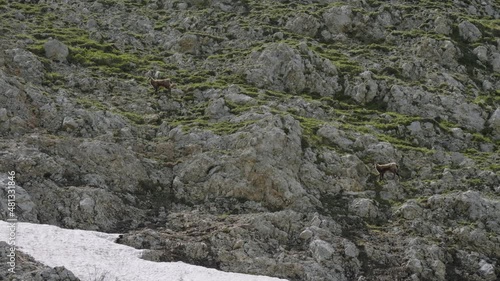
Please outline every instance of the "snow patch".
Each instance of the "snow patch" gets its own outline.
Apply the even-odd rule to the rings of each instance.
[[[83,281],[92,280],[118,281],[150,281],[154,280],[183,281],[271,281],[285,280],[271,277],[224,272],[199,266],[191,265],[180,262],[154,262],[140,259],[143,251],[113,242],[118,238],[119,234],[111,234],[92,231],[65,229],[50,225],[17,222],[16,245],[19,250],[30,255],[36,260],[50,267],[63,266],[72,272]],[[9,229],[9,223],[0,220],[0,241],[8,241]]]

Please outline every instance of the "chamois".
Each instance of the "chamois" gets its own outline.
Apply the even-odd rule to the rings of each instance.
[[[176,88],[176,84],[171,82],[170,79],[164,79],[156,80],[151,77],[149,77],[150,84],[152,85],[155,90],[155,94],[157,94],[159,88],[162,87],[166,88],[170,94],[172,88]]]
[[[394,162],[390,162],[392,163],[382,164],[375,164],[375,167],[378,172],[379,172],[380,176],[380,180],[382,180],[385,173],[389,171],[390,172],[393,174],[393,180],[397,174],[399,180],[400,176],[398,172],[399,168],[399,166]]]

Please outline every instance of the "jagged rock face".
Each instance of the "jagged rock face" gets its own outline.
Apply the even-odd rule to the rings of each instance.
[[[306,14],[300,14],[295,17],[287,22],[286,28],[295,33],[300,34],[305,36],[314,37],[317,33],[321,25],[319,21],[313,16]]]
[[[353,18],[352,7],[347,5],[346,6],[334,7],[326,11],[323,15],[324,22],[330,32],[335,33],[340,33],[349,31],[351,25],[353,21],[352,16]]]
[[[16,73],[16,76],[19,76],[23,78],[25,83],[30,83],[37,84],[41,83],[42,79],[43,71],[43,66],[39,59],[32,53],[24,49],[18,48],[11,49],[5,50],[4,59],[6,65],[10,71]]]
[[[305,66],[299,53],[286,44],[282,43],[277,44],[273,44],[260,53],[257,52],[252,54],[248,60],[250,64],[255,64],[256,68],[254,69],[246,69],[247,80],[258,87],[269,88],[280,91],[290,91],[296,93],[301,92],[305,87],[306,77],[305,79],[304,70]]]
[[[307,88],[309,91],[316,92],[323,96],[333,96],[340,88],[338,82],[337,69],[330,61],[322,59],[310,51],[302,43],[299,47],[300,51],[295,49],[284,43],[270,44],[261,52],[254,52],[248,57],[247,62],[243,70],[247,81],[255,86],[268,89],[293,93],[300,93]]]
[[[300,183],[297,175],[301,164],[302,151],[301,146],[301,129],[299,123],[291,117],[279,117],[269,116],[254,124],[247,127],[236,135],[220,139],[219,143],[231,152],[216,158],[213,152],[200,153],[189,160],[179,165],[179,175],[174,180],[174,189],[179,198],[191,202],[200,202],[209,198],[230,197],[258,202],[271,209],[281,209],[293,206],[303,209],[311,208],[306,192]],[[181,136],[177,136],[179,146],[187,145]]]
[[[455,122],[468,129],[474,131],[481,131],[484,127],[485,121],[481,114],[482,110],[478,105],[468,103],[459,95],[444,97],[436,96],[417,89],[397,86],[393,86],[388,94],[383,98],[388,104],[388,109],[397,111],[408,114],[431,118],[449,118]],[[445,112],[450,112],[447,114],[442,114]]]
[[[92,230],[123,232],[122,243],[149,250],[144,258],[156,261],[181,261],[237,272],[270,275],[295,280],[496,280],[499,276],[499,139],[500,43],[496,26],[500,11],[496,1],[391,1],[390,5],[381,1],[255,1],[198,0],[76,1],[1,2],[0,74],[0,218],[7,218],[9,179],[5,171],[15,171],[16,213],[19,220]],[[155,94],[146,77],[169,78],[178,87]],[[388,174],[380,181],[374,163],[398,162],[400,178]],[[50,269],[42,277],[65,274],[58,269]]]

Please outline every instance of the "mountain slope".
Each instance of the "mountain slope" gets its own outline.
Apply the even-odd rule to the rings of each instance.
[[[390,1],[234,1],[212,0],[167,1],[72,1],[1,2],[2,27],[0,71],[1,171],[17,171],[17,215],[21,220],[70,228],[125,233],[120,243],[150,250],[143,257],[155,261],[182,261],[229,271],[273,276],[294,280],[495,280],[500,274],[497,264],[499,256],[499,199],[500,81],[499,3],[495,1]],[[373,163],[397,161],[401,178],[379,180]],[[155,95],[147,77],[170,78],[178,87]]]

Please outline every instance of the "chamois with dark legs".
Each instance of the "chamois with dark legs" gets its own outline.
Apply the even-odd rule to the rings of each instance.
[[[171,82],[170,79],[154,79],[151,77],[149,77],[150,84],[152,85],[155,90],[156,95],[157,94],[160,87],[163,87],[167,89],[170,94],[172,88],[176,88],[176,84]]]
[[[380,180],[382,180],[385,173],[387,172],[391,172],[393,175],[393,180],[396,176],[397,175],[399,180],[400,176],[398,172],[399,170],[399,166],[394,162],[390,162],[392,163],[382,164],[375,164],[375,167],[377,171],[378,171],[380,176]]]

